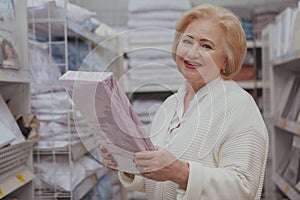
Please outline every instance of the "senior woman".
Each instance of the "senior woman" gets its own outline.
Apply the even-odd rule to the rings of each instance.
[[[177,25],[173,46],[173,57],[180,71],[186,80],[185,84],[180,88],[178,92],[168,98],[157,112],[153,120],[150,133],[152,142],[158,147],[155,151],[148,151],[135,153],[134,161],[141,174],[137,175],[119,171],[120,182],[128,189],[146,192],[147,199],[154,200],[189,199],[230,200],[236,199],[245,200],[260,199],[263,185],[266,162],[268,151],[268,134],[264,122],[253,98],[233,81],[231,80],[240,70],[246,51],[246,43],[245,34],[238,19],[233,13],[226,9],[208,4],[202,4],[186,12],[180,19]],[[104,163],[109,167],[117,167],[115,161],[103,147],[100,152],[104,159]]]

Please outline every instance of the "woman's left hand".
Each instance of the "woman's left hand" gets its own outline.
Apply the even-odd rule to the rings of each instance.
[[[146,178],[158,181],[164,181],[169,180],[174,182],[185,188],[188,180],[189,168],[188,164],[183,162],[178,159],[172,154],[165,149],[157,147],[155,151],[147,151],[135,153],[134,161],[137,168],[141,173]]]

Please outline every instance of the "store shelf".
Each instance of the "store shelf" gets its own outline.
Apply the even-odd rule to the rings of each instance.
[[[124,91],[127,93],[136,93],[155,92],[176,92],[180,86],[180,84],[176,84],[172,85],[144,85],[143,87],[139,86],[133,87],[135,86],[130,87],[125,85],[124,87]],[[237,82],[242,88],[247,89],[252,89],[263,88],[264,86],[264,82],[262,81],[257,81],[251,80],[253,81],[237,81]]]
[[[31,170],[25,169],[21,171],[15,174],[15,175],[0,183],[0,199],[11,193],[17,189],[23,186],[35,178],[34,174],[30,171]]]
[[[13,145],[0,149],[0,199],[5,196],[8,195],[17,189],[23,186],[33,180],[34,176],[31,171],[32,146],[32,142],[25,141],[17,144]]]
[[[292,134],[294,134],[300,136],[300,123],[297,123],[293,121],[291,121],[287,119],[285,119],[279,118],[275,120],[274,125],[277,127],[287,131],[291,133]]]
[[[17,189],[23,186],[33,180],[35,176],[34,175],[29,169],[25,168],[26,169],[17,170],[13,175],[6,179],[0,182],[0,199],[11,193]]]
[[[84,180],[77,186],[73,192],[74,199],[79,199],[83,198],[85,194],[89,191],[95,186],[97,185],[98,181],[106,172],[106,170],[100,170],[99,172],[95,173],[95,174],[88,177]]]
[[[242,88],[247,89],[252,89],[263,88],[264,86],[264,82],[262,81],[257,81],[251,80],[253,81],[237,81],[237,82]]]
[[[163,85],[145,85],[141,87],[142,86],[135,86],[137,87],[132,86],[130,87],[126,85],[124,85],[124,88],[123,88],[126,93],[137,93],[154,92],[176,92],[180,86],[180,84],[173,84],[168,85],[167,84]]]
[[[70,20],[67,20],[68,33],[68,37],[74,36],[83,39],[84,41],[88,41],[92,43],[92,47],[99,47],[103,48],[111,53],[116,54],[120,54],[120,50],[117,48],[117,44],[119,39],[117,34],[116,34],[113,36],[101,37],[98,35],[82,27],[81,25],[74,22]]]
[[[107,173],[107,169],[106,168],[102,168],[104,169],[98,171],[92,175],[87,177],[80,183],[76,186],[72,193],[72,195],[70,192],[66,191],[57,191],[55,192],[48,189],[42,190],[44,189],[40,189],[35,191],[35,195],[36,197],[51,198],[55,197],[58,198],[71,198],[72,196],[72,199],[82,199],[98,182],[101,178],[102,177]]]
[[[86,40],[93,42],[96,46],[99,42],[103,41],[97,35],[84,28],[84,27],[77,23],[67,19],[67,23],[68,31],[72,31],[71,32],[67,34],[71,35],[74,34],[79,36]]]
[[[22,69],[18,70],[8,69],[1,69],[0,67],[0,82],[20,83],[29,83],[31,79],[31,72],[28,70]]]
[[[65,155],[71,153],[72,160],[75,160],[81,157],[89,151],[97,147],[97,142],[94,137],[89,137],[84,139],[68,142],[70,141],[42,141],[45,143],[41,145],[41,141],[40,142],[40,146],[36,146],[34,149],[34,154],[37,155],[53,155],[51,154],[60,155],[58,154]],[[69,149],[69,144],[70,146],[70,152]]]
[[[285,55],[283,55],[279,58],[275,59],[274,64],[275,65],[279,65],[289,62],[296,60],[299,60],[300,58],[300,48],[299,50],[291,52],[289,52]]]
[[[247,42],[247,48],[254,48],[254,47],[258,48],[262,47],[262,41],[260,40],[253,42],[255,41],[249,40]]]
[[[299,200],[300,198],[300,193],[299,193],[288,183],[277,173],[275,173],[272,175],[272,179],[277,186],[289,199],[294,200]]]
[[[28,161],[31,157],[32,147],[32,142],[24,141],[26,142],[21,142],[17,144],[6,147],[0,149],[0,181],[6,179],[6,178],[11,176],[15,173],[15,169],[19,168],[23,166],[27,166],[27,159]]]

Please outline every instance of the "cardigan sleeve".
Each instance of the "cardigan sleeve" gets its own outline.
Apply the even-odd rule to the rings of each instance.
[[[209,199],[220,199],[225,200],[240,199],[247,200],[260,199],[261,192],[264,178],[264,173],[268,150],[268,142],[267,131],[265,135],[252,129],[249,129],[231,138],[221,146],[219,153],[219,164],[218,168],[207,167],[198,162],[189,162],[190,168],[190,172],[186,191],[184,192],[177,190],[177,200]]]
[[[119,171],[118,173],[119,179],[122,185],[126,188],[130,190],[136,191],[145,192],[145,187],[144,178],[140,176],[136,175],[135,174],[134,179],[132,179],[128,177],[122,172]]]

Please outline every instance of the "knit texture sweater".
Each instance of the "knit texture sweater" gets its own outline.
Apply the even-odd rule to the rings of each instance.
[[[130,190],[135,190],[145,192],[148,200],[199,200],[260,200],[263,185],[269,142],[267,130],[259,110],[255,102],[251,96],[233,81],[225,81],[221,80],[214,88],[208,88],[208,94],[198,102],[196,107],[190,115],[188,120],[180,126],[174,139],[167,149],[179,159],[189,163],[190,169],[187,187],[185,191],[179,190],[177,184],[170,181],[158,182],[136,175],[134,179],[130,179],[121,172],[119,172],[119,177],[122,184]],[[178,92],[168,98],[163,104],[157,112],[153,120],[150,134],[153,142],[156,146],[164,147],[166,137],[169,132],[170,123],[174,114],[178,99]]]

